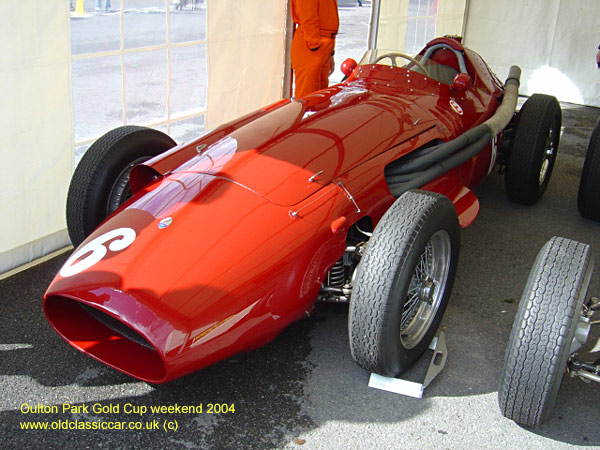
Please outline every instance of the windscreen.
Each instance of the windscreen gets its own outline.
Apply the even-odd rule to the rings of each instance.
[[[417,61],[420,59],[420,55],[413,55],[401,51],[389,49],[369,49],[365,54],[358,65],[365,65],[376,64],[394,67],[403,67],[408,68],[416,66],[412,60],[416,59]]]
[[[358,65],[372,65],[374,64],[414,71],[447,85],[452,85],[453,80],[458,72],[455,66],[459,66],[455,56],[451,52],[449,60],[442,61],[438,61],[438,52],[434,53],[433,56],[424,60],[421,54],[414,55],[397,50],[385,49],[370,49],[365,54]]]

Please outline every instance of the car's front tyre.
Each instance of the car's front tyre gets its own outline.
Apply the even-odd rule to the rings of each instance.
[[[72,243],[76,247],[109,215],[131,196],[129,185],[129,174],[133,167],[177,145],[169,136],[157,130],[138,126],[122,126],[108,132],[99,138],[84,154],[74,173],[68,190],[66,210],[67,227]]]
[[[358,267],[350,302],[349,321],[349,338],[352,357],[363,368],[382,375],[396,376],[410,368],[428,347],[441,321],[451,292],[457,265],[459,250],[459,226],[454,206],[449,199],[441,195],[424,191],[408,191],[396,200],[377,225]]]

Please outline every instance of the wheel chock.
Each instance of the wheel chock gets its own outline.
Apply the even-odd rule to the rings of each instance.
[[[423,383],[419,383],[406,380],[399,378],[393,378],[371,373],[368,385],[370,387],[379,389],[415,398],[422,398],[425,388],[437,377],[444,367],[447,359],[447,350],[444,331],[440,331],[439,335],[434,337],[428,348],[434,352],[424,379]]]

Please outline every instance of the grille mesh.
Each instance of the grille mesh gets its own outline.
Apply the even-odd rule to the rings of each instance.
[[[80,303],[81,308],[100,323],[124,337],[140,345],[155,351],[153,346],[148,341],[135,331],[107,314],[97,309],[84,304]]]

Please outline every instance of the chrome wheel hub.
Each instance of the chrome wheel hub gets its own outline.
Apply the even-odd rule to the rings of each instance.
[[[545,150],[542,156],[542,161],[539,176],[539,185],[542,185],[546,179],[556,150],[554,144],[555,129],[553,124],[550,130],[547,139],[546,138]]]
[[[419,344],[429,329],[441,304],[444,294],[450,268],[451,246],[450,238],[446,230],[440,230],[431,236],[422,253],[415,268],[405,299],[402,313],[400,329],[400,338],[404,347],[408,349],[412,348]]]
[[[427,303],[432,304],[436,285],[435,281],[431,277],[427,276],[425,280],[423,280],[422,284],[419,290],[419,294],[422,301]]]

